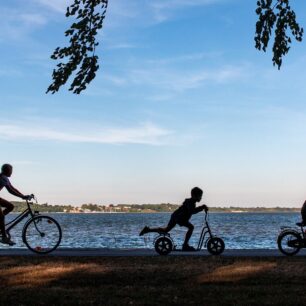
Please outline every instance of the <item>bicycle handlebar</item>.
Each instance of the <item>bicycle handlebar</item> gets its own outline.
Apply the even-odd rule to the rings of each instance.
[[[37,202],[37,200],[34,194],[33,194],[29,195],[29,196],[26,200],[27,204],[28,203],[33,200],[36,202]]]

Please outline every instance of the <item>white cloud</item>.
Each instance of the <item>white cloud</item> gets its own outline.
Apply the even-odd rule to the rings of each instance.
[[[21,21],[22,21],[27,25],[43,25],[47,23],[47,19],[43,16],[39,14],[32,14],[29,13],[25,14],[21,14],[20,17]]]
[[[153,8],[160,9],[174,9],[187,7],[194,6],[205,6],[217,3],[223,1],[221,0],[158,0],[160,1],[157,0],[150,3],[150,4]]]
[[[28,1],[24,1],[24,5],[9,7],[0,5],[1,8],[0,13],[0,39],[5,42],[12,41],[16,41],[19,43],[22,41],[29,41],[31,38],[30,34],[35,30],[39,29],[51,21],[58,17],[59,13],[61,14],[61,21],[65,20],[64,14],[68,5],[70,4],[71,0],[30,0]]]
[[[112,27],[114,26],[119,27],[133,24],[142,25],[154,24],[166,21],[171,18],[175,18],[177,11],[185,8],[199,6],[207,6],[226,1],[224,0],[153,0],[114,0],[109,2],[109,4],[106,21],[106,25]],[[39,0],[44,1],[46,0]]]
[[[44,6],[49,9],[59,13],[64,13],[66,12],[66,8],[72,3],[72,0],[33,0],[36,2],[43,6]]]
[[[130,49],[137,48],[137,45],[132,44],[128,43],[118,43],[114,44],[110,44],[105,47],[108,49],[114,49],[112,50],[121,49]],[[105,44],[105,41],[104,42]]]
[[[104,78],[109,81],[115,85],[119,86],[124,85],[127,83],[127,80],[124,78],[113,75],[107,74],[109,75],[105,75]]]
[[[202,6],[206,6],[218,3],[224,0],[157,0],[155,1],[150,1],[150,6],[154,17],[157,22],[163,22],[171,18],[172,18],[176,11],[180,9],[184,9],[189,7]]]
[[[179,71],[176,71],[164,69],[140,69],[131,71],[129,76],[130,82],[138,85],[145,84],[151,86],[160,87],[160,88],[178,92],[186,91],[187,90],[201,87],[208,84],[215,83],[224,83],[231,82],[244,77],[246,73],[244,67],[225,66],[217,69],[205,69],[194,71],[186,71],[183,73]]]
[[[6,8],[1,8],[0,15],[0,29],[1,27],[0,36],[0,40],[2,40],[6,43],[9,41],[27,41],[29,33],[36,29],[41,27],[47,23],[47,18],[42,14],[34,12],[29,9],[15,8],[10,9]],[[15,21],[18,20],[18,22]]]
[[[219,57],[223,54],[220,52],[201,52],[197,53],[187,54],[175,56],[167,58],[164,58],[150,59],[146,61],[148,64],[161,65],[165,65],[175,63],[184,63],[192,61],[198,61],[206,59],[214,59]]]
[[[164,144],[164,138],[173,133],[170,131],[162,128],[150,123],[146,123],[136,127],[120,128],[105,128],[98,130],[97,129],[77,130],[64,131],[58,128],[56,129],[40,126],[29,126],[26,124],[0,124],[0,138],[8,140],[41,141],[60,141],[64,142],[87,143],[114,144],[135,144],[156,145],[160,145]]]
[[[4,77],[5,78],[12,77],[14,78],[23,76],[23,72],[20,70],[14,68],[8,67],[4,67],[0,68],[0,78]]]

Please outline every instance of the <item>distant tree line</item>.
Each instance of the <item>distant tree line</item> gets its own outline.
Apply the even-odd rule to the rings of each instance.
[[[31,207],[33,210],[37,210],[41,212],[62,212],[73,211],[74,207],[70,205],[50,205],[46,203],[42,204],[32,204]],[[12,202],[14,206],[14,212],[20,212],[24,211],[27,207],[26,203],[24,202]]]
[[[31,205],[32,209],[44,213],[44,212],[75,213],[90,212],[111,213],[115,212],[132,213],[153,213],[172,212],[177,209],[181,205],[167,203],[155,204],[119,204],[101,205],[89,203],[90,204],[84,204],[79,207],[77,207],[70,205],[52,205],[46,203],[42,204],[35,204]],[[231,212],[235,213],[236,212],[267,212],[265,213],[274,212],[299,212],[301,208],[277,207],[239,207],[232,206],[228,207],[209,207],[210,212],[228,213]],[[15,205],[14,212],[20,212],[24,211],[27,207],[26,202],[11,202]]]

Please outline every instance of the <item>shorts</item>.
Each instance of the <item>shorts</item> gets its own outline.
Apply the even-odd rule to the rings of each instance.
[[[183,226],[188,227],[189,223],[190,222],[186,221],[179,220],[174,216],[172,215],[167,226],[168,228],[172,228],[176,226],[175,225]]]
[[[176,217],[175,219],[172,215],[168,223],[167,228],[171,228],[172,229],[177,224]]]

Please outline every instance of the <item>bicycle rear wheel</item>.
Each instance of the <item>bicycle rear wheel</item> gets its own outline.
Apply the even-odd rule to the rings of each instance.
[[[51,217],[47,216],[41,216],[39,215],[32,218],[29,222],[25,224],[22,235],[23,240],[27,247],[32,251],[36,253],[43,254],[49,253],[55,250],[61,242],[62,234],[61,228],[57,221]]]

